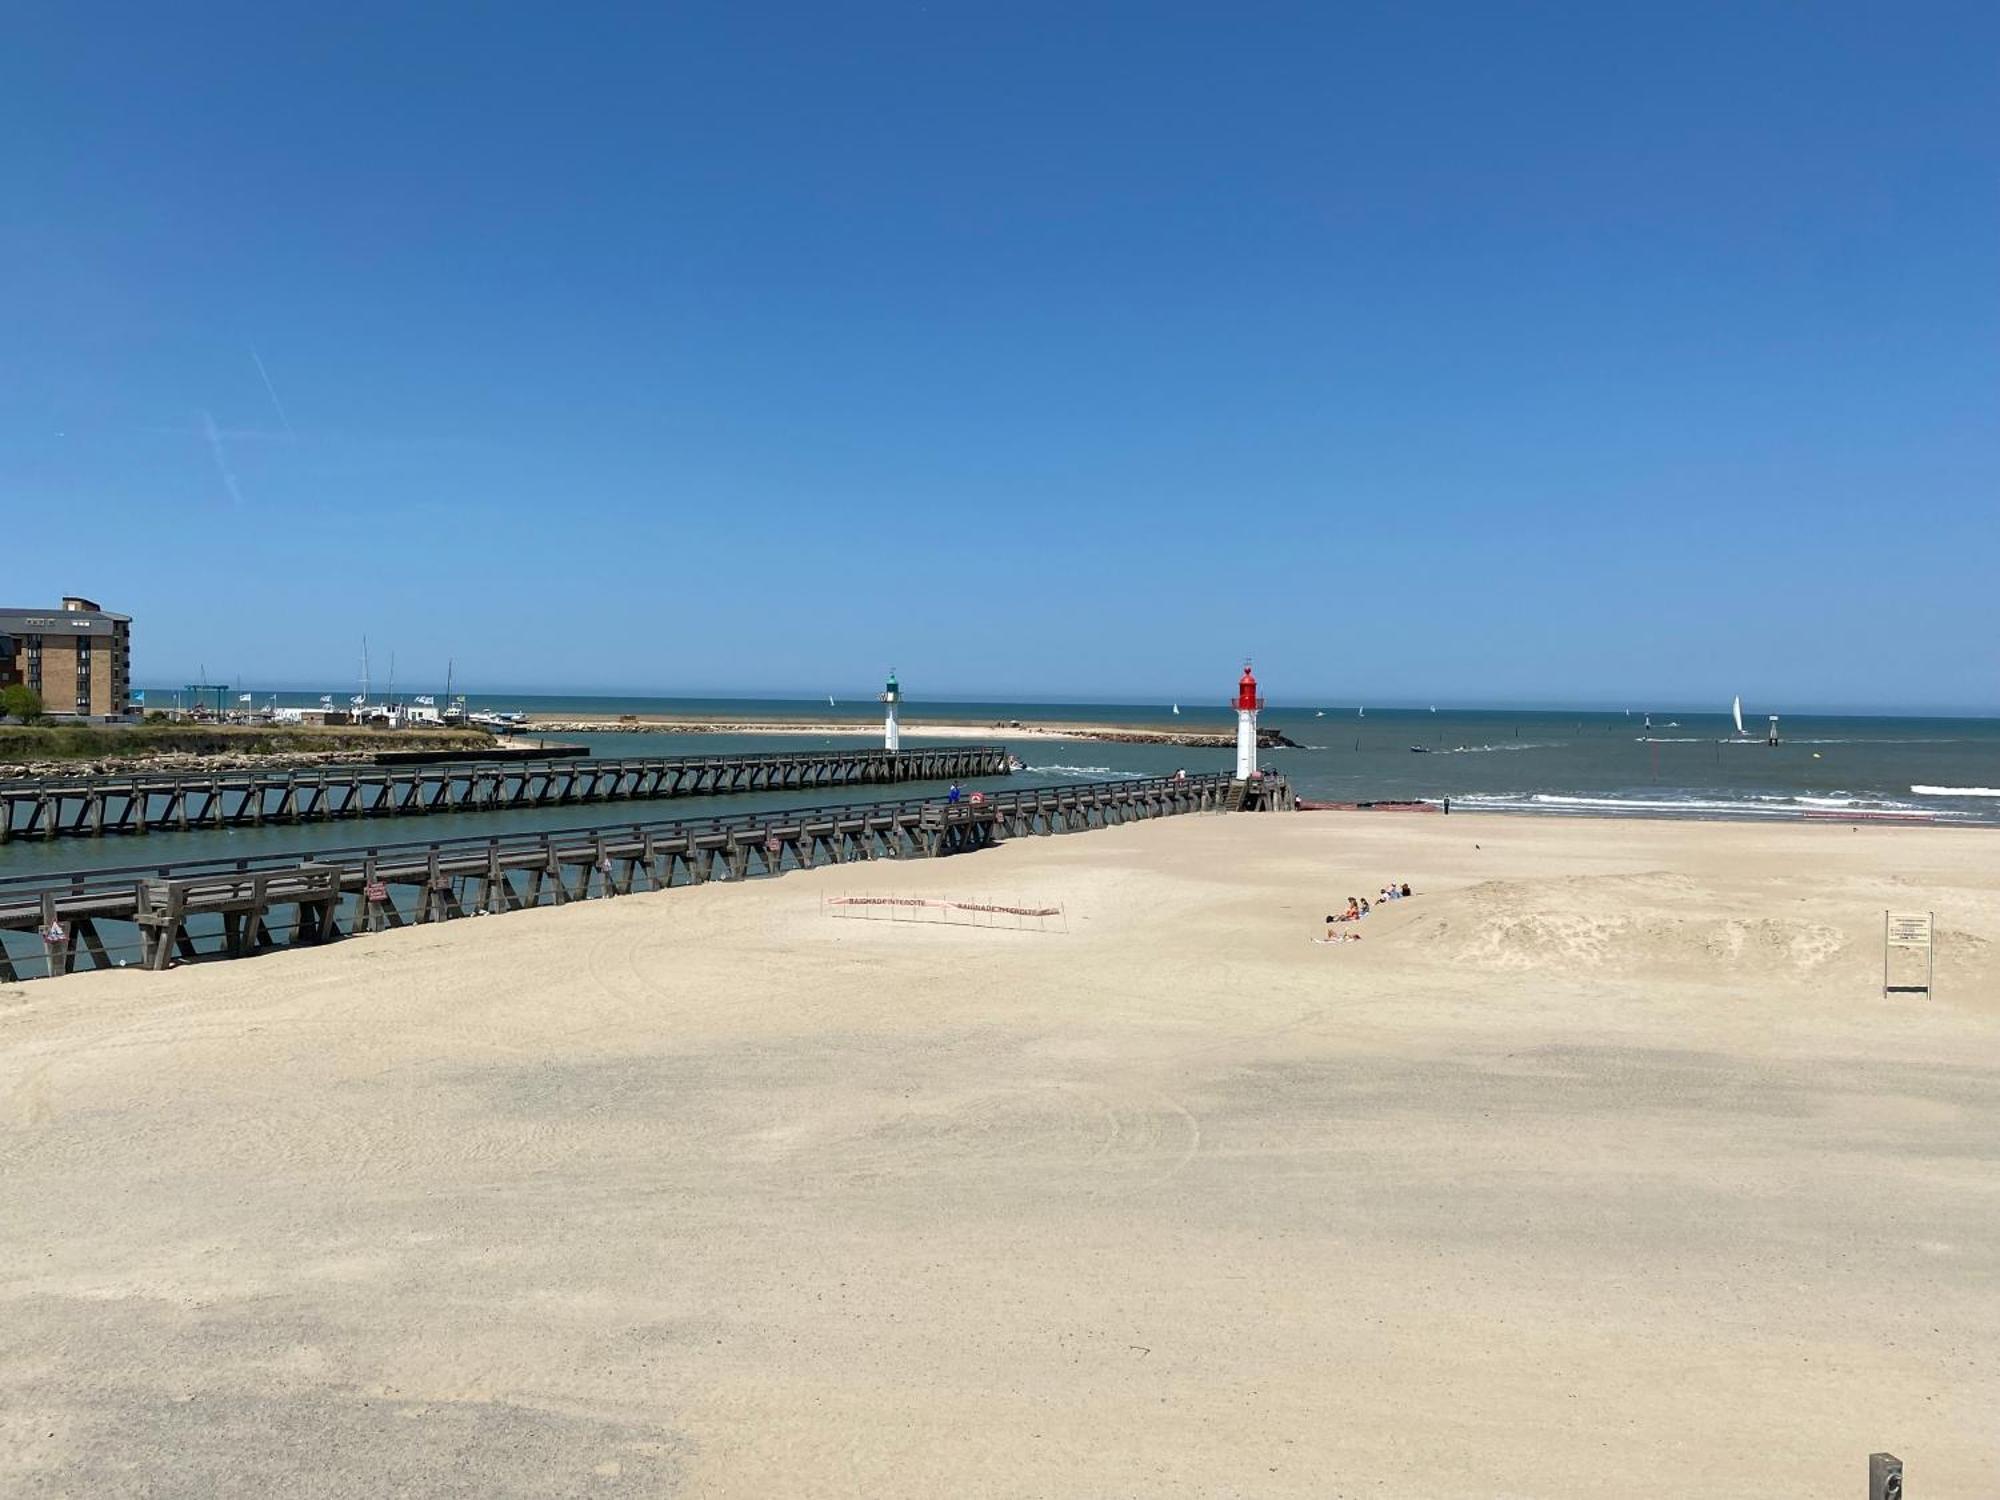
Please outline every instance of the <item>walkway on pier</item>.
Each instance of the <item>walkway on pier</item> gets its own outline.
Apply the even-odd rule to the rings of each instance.
[[[0,781],[0,841],[324,822],[364,818],[510,810],[535,807],[955,780],[1006,774],[1011,760],[1004,746],[972,745],[899,751],[840,749],[760,754],[456,763],[416,766],[368,766]]]
[[[1073,832],[1182,813],[1291,807],[1289,784],[1274,776],[1238,783],[1225,774],[1111,781],[958,800],[916,799],[863,805],[781,809],[726,818],[686,818],[608,828],[571,829],[14,877],[0,880],[0,981],[136,960],[156,969],[178,959],[243,956],[265,948],[322,942],[348,933],[753,876],[856,860],[939,856],[987,847],[1005,838]]]

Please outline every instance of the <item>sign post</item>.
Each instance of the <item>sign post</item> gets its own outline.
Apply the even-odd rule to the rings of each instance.
[[[1934,913],[1894,913],[1885,910],[1885,929],[1883,987],[1884,999],[1893,992],[1912,993],[1920,991],[1928,997],[1933,994],[1935,973],[1933,933]],[[1892,985],[1890,981],[1890,957],[1893,949],[1920,951],[1925,967],[1926,982],[1921,986],[1910,984]]]

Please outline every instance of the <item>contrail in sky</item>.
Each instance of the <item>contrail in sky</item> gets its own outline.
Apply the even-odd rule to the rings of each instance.
[[[255,348],[251,346],[249,352],[258,369],[274,407],[282,422],[288,437],[295,440],[296,434],[262,360]]]
[[[205,410],[201,413],[203,421],[204,434],[224,486],[235,506],[241,508],[244,502],[235,477],[229,464],[222,436],[211,413]]]

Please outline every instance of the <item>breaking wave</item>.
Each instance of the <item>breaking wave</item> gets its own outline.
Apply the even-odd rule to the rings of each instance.
[[[1974,814],[1944,811],[1890,799],[1849,794],[1712,796],[1695,793],[1616,796],[1597,796],[1551,793],[1505,794],[1454,795],[1450,800],[1454,810],[1525,812],[1698,818],[1709,817],[1782,820],[1847,816],[1862,820],[1941,821],[1972,818]]]
[[[1947,787],[1923,785],[1913,785],[1910,789],[1912,794],[1926,796],[2000,798],[2000,788],[1984,787]]]

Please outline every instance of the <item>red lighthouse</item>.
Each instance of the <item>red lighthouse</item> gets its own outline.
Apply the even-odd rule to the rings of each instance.
[[[1236,766],[1235,773],[1237,780],[1247,780],[1257,773],[1257,743],[1256,718],[1264,703],[1258,692],[1258,684],[1248,660],[1239,682],[1235,705],[1238,721]]]

